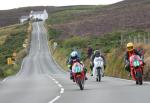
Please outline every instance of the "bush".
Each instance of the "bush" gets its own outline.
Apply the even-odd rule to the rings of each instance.
[[[16,51],[17,52],[21,50],[23,48],[22,45],[26,37],[26,32],[22,32],[24,31],[20,32],[16,34],[12,34],[9,36],[8,37],[3,45],[0,45],[0,54],[3,54],[1,55],[0,56],[1,56],[0,59],[0,64],[5,64],[6,62],[7,57],[11,57],[13,52]]]
[[[85,48],[87,44],[87,38],[83,38],[78,36],[74,36],[76,37],[73,37],[69,39],[64,40],[63,45],[65,48],[71,48],[75,47],[80,48]]]
[[[57,29],[49,28],[48,33],[49,35],[49,39],[56,39],[61,35],[61,31],[55,30]]]

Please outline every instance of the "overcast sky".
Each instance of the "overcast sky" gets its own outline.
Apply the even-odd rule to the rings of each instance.
[[[4,10],[9,9],[21,7],[32,6],[61,6],[76,5],[95,5],[106,4],[110,4],[115,3],[123,0],[0,0],[0,10]]]

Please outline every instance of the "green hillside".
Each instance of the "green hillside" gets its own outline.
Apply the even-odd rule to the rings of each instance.
[[[26,54],[26,50],[22,46],[25,40],[26,39],[30,37],[30,33],[28,24],[23,24],[25,25],[15,25],[3,28],[0,28],[0,41],[1,39],[0,46],[0,78],[3,78],[13,74],[17,73],[20,68],[22,59],[23,59]],[[13,58],[13,53],[17,53],[16,59],[14,64],[8,65],[7,64],[7,58]]]

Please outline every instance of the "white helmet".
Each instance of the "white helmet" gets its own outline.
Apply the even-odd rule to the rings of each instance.
[[[78,55],[77,51],[74,51],[71,53],[71,57],[76,57]]]

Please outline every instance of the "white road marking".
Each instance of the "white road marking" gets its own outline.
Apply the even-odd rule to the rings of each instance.
[[[53,103],[61,97],[61,93],[62,95],[64,93],[64,89],[62,85],[56,80],[51,76],[50,75],[46,75],[56,83],[59,88],[60,86],[60,95],[55,97],[54,99],[49,102],[49,103]]]
[[[60,94],[61,92],[61,94],[64,93],[64,88],[61,88]]]
[[[39,31],[39,24],[37,22],[38,31],[37,29],[38,36],[39,46],[39,51],[40,49],[40,42]]]
[[[8,76],[10,77],[6,77],[6,78],[2,80],[1,84],[5,82],[9,79],[13,78],[13,76]]]
[[[62,88],[62,85],[60,84],[57,85],[61,88]]]
[[[150,82],[143,82],[145,83],[150,85]]]
[[[2,82],[4,82],[8,79],[6,77],[5,80],[4,78]]]
[[[61,97],[59,96],[56,97],[51,101],[48,103],[53,103]]]
[[[55,79],[51,79],[54,81],[55,81]]]
[[[55,83],[58,84],[59,84],[59,82],[55,80]]]
[[[17,76],[20,74],[23,68],[24,63],[25,61],[25,57],[22,62],[21,67],[19,71],[16,75]]]

